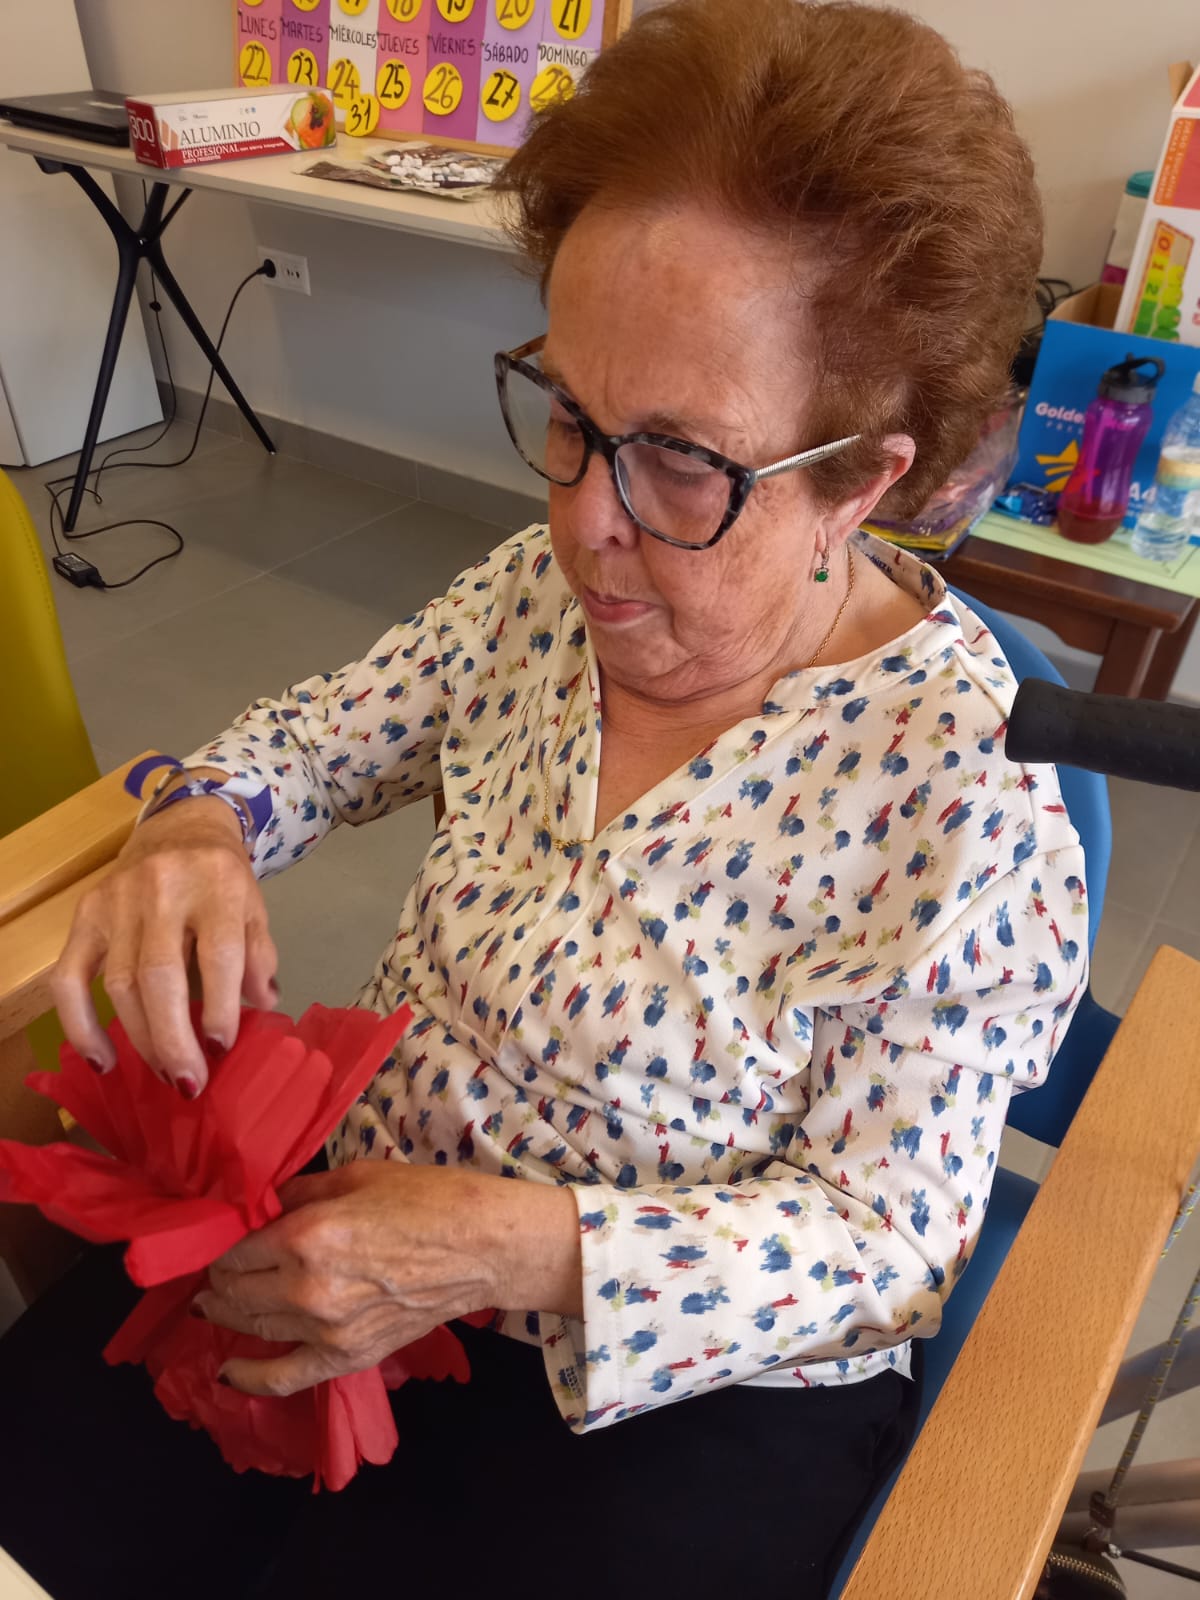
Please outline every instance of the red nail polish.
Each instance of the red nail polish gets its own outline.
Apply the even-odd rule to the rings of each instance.
[[[201,1319],[205,1319],[205,1313],[197,1301],[192,1301],[189,1305],[189,1315],[195,1318]]]
[[[221,1373],[218,1376],[218,1383],[225,1387],[232,1387],[231,1381],[225,1374]]]
[[[104,1074],[106,1070],[104,1063],[98,1059],[93,1057],[87,1057],[88,1062],[94,1072],[100,1075]]]
[[[198,1097],[200,1090],[199,1086],[193,1078],[187,1075],[183,1075],[176,1080],[175,1086],[180,1094],[185,1100],[192,1101]]]
[[[223,1041],[215,1036],[206,1036],[204,1042],[205,1052],[212,1061],[218,1061],[228,1053]]]

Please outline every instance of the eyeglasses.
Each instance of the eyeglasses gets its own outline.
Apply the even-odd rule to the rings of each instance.
[[[678,548],[707,549],[715,545],[735,522],[757,482],[822,461],[853,445],[862,435],[849,436],[754,470],[705,447],[665,435],[643,432],[615,436],[604,434],[575,401],[544,374],[539,365],[543,336],[495,358],[495,371],[501,410],[514,447],[531,468],[553,484],[571,488],[583,479],[593,453],[598,451],[607,463],[621,506],[635,524],[650,535]]]

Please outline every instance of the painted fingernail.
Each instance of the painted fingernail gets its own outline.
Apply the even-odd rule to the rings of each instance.
[[[232,1387],[231,1380],[223,1373],[218,1373],[218,1383],[225,1387]]]
[[[269,989],[273,1002],[277,1003],[280,997],[280,989],[276,979],[273,976],[269,981]]]
[[[93,1071],[100,1075],[104,1074],[107,1069],[103,1061],[97,1058],[90,1056],[86,1058]]]
[[[204,1042],[205,1051],[211,1060],[218,1061],[227,1053],[227,1047],[221,1039],[212,1035],[206,1035]]]
[[[175,1082],[175,1086],[182,1097],[189,1101],[195,1100],[201,1091],[195,1079],[188,1075],[182,1075]]]
[[[195,1318],[201,1319],[205,1319],[205,1313],[198,1301],[194,1300],[189,1305],[189,1315]]]

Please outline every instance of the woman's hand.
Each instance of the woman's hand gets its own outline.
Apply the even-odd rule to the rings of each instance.
[[[209,1269],[210,1288],[195,1296],[194,1311],[225,1327],[298,1346],[277,1359],[228,1361],[221,1376],[246,1393],[284,1396],[337,1376],[366,1369],[450,1319],[489,1307],[579,1313],[581,1273],[578,1214],[569,1190],[478,1174],[468,1169],[412,1166],[405,1163],[362,1160],[334,1171],[295,1178],[280,1192],[286,1214],[238,1244]]]
[[[216,1059],[232,1046],[238,1031],[240,998],[265,1009],[275,1005],[277,953],[268,931],[265,907],[242,841],[238,820],[224,801],[206,796],[182,802],[136,828],[109,875],[81,901],[53,979],[55,1003],[68,1039],[101,1072],[115,1065],[115,1050],[97,1019],[90,992],[90,981],[101,971],[115,1008],[137,1052],[187,1098],[194,1098],[207,1083],[206,1051]],[[189,1011],[188,963],[195,952],[203,991],[202,1044],[196,1037]]]

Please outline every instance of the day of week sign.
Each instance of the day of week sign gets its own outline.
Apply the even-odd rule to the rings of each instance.
[[[628,0],[236,0],[236,80],[247,88],[288,83],[328,88],[347,118],[357,118],[365,95],[378,99],[378,119],[369,132],[471,141],[514,149],[525,135],[531,111],[567,96],[617,24],[605,25],[606,13],[627,13]]]

